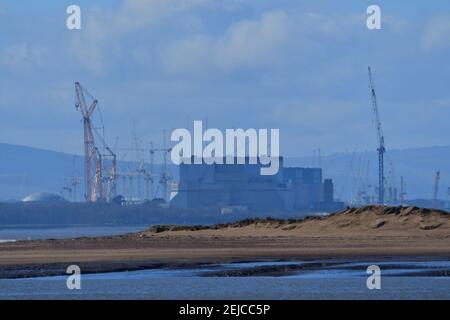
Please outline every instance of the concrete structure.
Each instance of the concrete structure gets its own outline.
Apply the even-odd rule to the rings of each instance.
[[[217,207],[237,207],[258,212],[291,211],[335,211],[343,208],[343,203],[333,201],[333,182],[329,179],[322,181],[322,168],[283,168],[283,158],[280,158],[280,169],[276,175],[270,176],[260,175],[261,164],[243,164],[237,165],[215,164],[211,165],[203,164],[180,164],[180,179],[177,192],[171,202],[172,206],[182,208]]]
[[[36,202],[55,203],[66,202],[66,200],[62,197],[56,194],[49,193],[45,192],[37,192],[39,193],[34,193],[22,199],[22,202]]]

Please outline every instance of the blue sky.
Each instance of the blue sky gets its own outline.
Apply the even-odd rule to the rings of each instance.
[[[80,81],[99,100],[109,142],[124,147],[132,144],[133,122],[141,144],[162,140],[162,130],[183,127],[194,120],[208,120],[209,127],[226,128],[280,128],[282,154],[289,156],[311,155],[319,147],[324,154],[352,149],[371,150],[377,147],[367,84],[367,65],[373,66],[387,148],[392,149],[449,144],[450,84],[450,3],[446,1],[388,1],[206,0],[24,1],[1,0],[0,8],[0,141],[76,153],[82,153],[82,130],[79,113],[74,108],[74,80]],[[82,9],[82,31],[70,31],[65,28],[66,6],[77,3]],[[382,12],[382,31],[369,31],[366,27],[366,7],[374,3],[380,5]]]

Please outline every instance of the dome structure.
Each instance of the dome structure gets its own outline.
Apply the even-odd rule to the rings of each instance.
[[[62,197],[59,195],[51,193],[43,192],[37,192],[39,193],[34,193],[22,199],[22,202],[37,202],[56,203],[65,202],[66,200]]]

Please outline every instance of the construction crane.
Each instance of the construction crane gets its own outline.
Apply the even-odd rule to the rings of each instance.
[[[163,161],[158,188],[159,190],[159,185],[161,185],[163,189],[163,194],[162,196],[165,201],[168,201],[170,196],[168,192],[168,189],[171,178],[168,172],[167,167],[167,157],[172,150],[170,147],[166,147],[166,130],[163,130],[163,148],[154,148],[152,143],[149,145],[151,146],[150,151],[151,158],[150,179],[153,175],[154,169],[154,156],[156,152],[161,152],[163,155]],[[150,180],[153,187],[153,179]],[[157,189],[155,193],[157,193]]]
[[[117,157],[115,153],[108,147],[104,145],[105,152],[108,152],[102,155],[102,160],[109,160],[110,165],[107,169],[108,175],[102,177],[102,183],[106,187],[102,187],[103,193],[101,198],[109,202],[116,197],[117,187]],[[103,161],[102,166],[107,162]],[[102,170],[103,172],[107,170]]]
[[[401,176],[400,181],[400,192],[399,196],[400,200],[400,206],[402,206],[404,205],[405,195],[407,195],[407,193],[405,191],[405,185],[404,178],[405,177]]]
[[[136,125],[134,120],[133,123],[133,130],[132,132],[137,159],[140,160],[137,168],[136,169],[138,180],[138,196],[140,200],[142,200],[141,193],[141,184],[143,178],[145,185],[145,196],[144,201],[150,201],[151,199],[152,186],[153,182],[152,173],[147,170],[144,158],[141,153],[143,151],[148,151],[148,149],[141,148],[137,137],[136,130]],[[151,166],[153,171],[153,152],[154,154],[152,143],[151,145],[150,151],[151,157]]]
[[[62,188],[62,191],[67,193],[67,199],[71,201],[76,202],[77,198],[77,185],[81,184],[81,179],[78,177],[73,176],[75,177],[68,177],[64,178],[64,184]]]
[[[433,202],[432,204],[433,208],[437,208],[438,206],[438,201],[439,187],[440,175],[440,171],[438,171],[436,172],[434,188],[433,198]]]
[[[94,202],[97,200],[97,196],[100,186],[101,179],[99,175],[101,174],[101,161],[98,150],[95,145],[95,143],[92,125],[91,117],[99,101],[94,98],[90,106],[87,105],[85,99],[84,90],[79,82],[75,82],[76,96],[77,100],[76,104],[76,108],[80,110],[83,116],[84,138],[85,173],[85,199],[89,202]],[[95,168],[93,176],[92,172],[92,168]]]
[[[80,109],[83,118],[84,136],[85,179],[85,198],[87,202],[107,201],[111,200],[115,196],[116,188],[116,155],[111,149],[107,147],[105,141],[96,131],[92,122],[92,117],[98,103],[98,100],[93,97],[87,90],[83,88],[79,82],[75,82],[76,102],[76,109]],[[94,131],[101,142],[106,153],[102,153],[95,144]],[[110,164],[110,168],[104,168],[104,164],[109,160]],[[88,105],[86,101],[86,95],[93,101]],[[105,170],[109,175],[104,175]]]
[[[384,187],[385,183],[384,170],[384,155],[386,151],[385,146],[384,139],[378,107],[376,94],[371,69],[369,65],[368,69],[369,79],[369,86],[373,112],[375,116],[378,144],[378,159],[379,167],[378,165],[379,173],[378,204],[384,204],[384,193],[385,195]]]

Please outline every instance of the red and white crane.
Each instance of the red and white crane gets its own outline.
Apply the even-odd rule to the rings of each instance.
[[[76,102],[75,107],[81,111],[83,119],[84,135],[85,180],[85,198],[87,202],[108,201],[115,197],[116,183],[116,156],[109,147],[107,147],[102,137],[96,132],[92,121],[92,117],[98,103],[98,100],[93,97],[87,90],[83,88],[79,82],[75,82]],[[95,141],[94,132],[103,144],[103,154],[97,147]],[[86,96],[92,101],[88,106],[86,101]],[[105,163],[109,163],[109,167],[105,169]],[[104,170],[109,174],[104,177]]]

